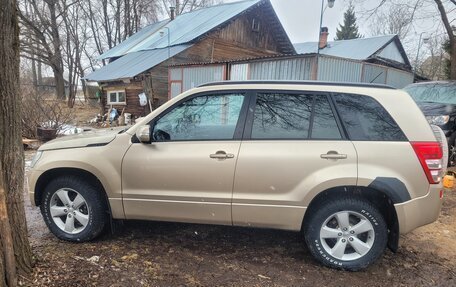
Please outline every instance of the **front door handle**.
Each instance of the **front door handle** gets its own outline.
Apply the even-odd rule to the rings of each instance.
[[[323,159],[346,159],[347,157],[347,155],[345,154],[340,154],[336,151],[329,151],[325,154],[321,154],[320,157]]]
[[[225,159],[234,158],[234,154],[232,154],[228,153],[228,154],[224,151],[218,151],[214,154],[210,154],[210,158],[217,159]]]

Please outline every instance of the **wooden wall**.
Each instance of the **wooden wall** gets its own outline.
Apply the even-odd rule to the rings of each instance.
[[[140,106],[139,101],[138,95],[144,91],[143,87],[141,82],[132,82],[128,84],[122,83],[116,82],[118,83],[112,83],[103,88],[102,104],[104,108],[105,113],[110,109],[111,105],[107,103],[107,94],[109,91],[120,90],[125,90],[126,94],[126,105],[112,105],[112,107],[117,109],[120,115],[124,107],[126,113],[131,113],[135,118],[147,115],[150,111],[148,105],[144,106]]]

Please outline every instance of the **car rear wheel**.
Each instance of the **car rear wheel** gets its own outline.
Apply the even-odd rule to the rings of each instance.
[[[88,241],[100,235],[104,228],[107,221],[106,205],[104,199],[99,191],[91,184],[77,177],[59,177],[48,184],[45,189],[41,206],[41,211],[44,219],[48,227],[54,235],[63,240],[81,242]]]
[[[449,151],[448,160],[448,167],[450,167],[455,166],[456,162],[456,132],[454,132],[448,139],[448,153]]]
[[[356,271],[364,268],[379,258],[386,248],[387,240],[387,226],[380,212],[371,204],[367,201],[357,198],[343,198],[336,201],[321,204],[306,221],[306,224],[304,229],[306,242],[313,256],[320,262],[329,267],[347,270]]]

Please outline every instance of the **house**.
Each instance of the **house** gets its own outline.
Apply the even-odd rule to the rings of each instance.
[[[323,30],[320,42],[310,42],[293,45],[298,54],[294,55],[276,55],[227,61],[216,63],[173,65],[169,70],[171,98],[191,88],[207,82],[229,80],[308,80],[369,83],[377,83],[389,85],[400,89],[413,82],[414,77],[409,60],[397,35],[390,35],[330,42],[326,42],[327,32]],[[317,56],[317,47],[321,47]]]
[[[37,90],[41,92],[52,93],[56,93],[56,87],[55,78],[53,77],[42,77],[41,79],[36,85]],[[67,98],[69,94],[69,83],[68,81],[64,79],[65,95]]]
[[[247,0],[204,8],[180,15],[176,17],[149,25],[99,57],[110,62],[106,65],[85,77],[85,81],[97,82],[103,91],[102,103],[106,110],[111,106],[129,113],[137,117],[142,116],[149,112],[149,104],[141,106],[138,95],[144,92],[153,107],[163,104],[169,97],[169,87],[174,88],[168,82],[168,66],[186,63],[209,63],[244,58],[260,57],[283,54],[295,54],[295,50],[281,24],[269,0]]]

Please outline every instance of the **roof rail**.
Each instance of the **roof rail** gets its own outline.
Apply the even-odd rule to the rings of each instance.
[[[377,88],[388,89],[397,89],[391,86],[383,84],[363,83],[341,82],[336,82],[314,81],[292,81],[282,80],[284,81],[276,80],[247,80],[245,81],[220,81],[207,83],[197,86],[200,87],[205,87],[221,85],[230,85],[253,84],[267,84],[290,85],[315,85],[334,86],[355,87]]]

